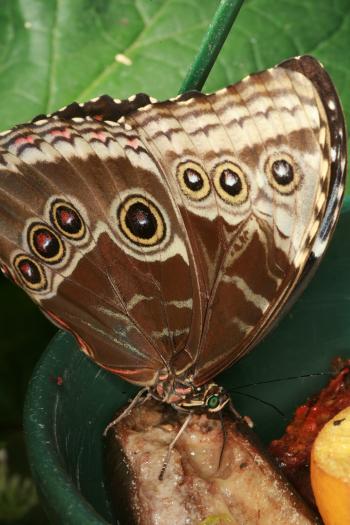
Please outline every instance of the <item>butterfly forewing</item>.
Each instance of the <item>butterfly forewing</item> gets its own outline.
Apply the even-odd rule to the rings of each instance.
[[[198,273],[204,272],[202,295],[206,297],[206,312],[199,348],[189,347],[194,366],[194,382],[201,385],[243,354],[264,335],[293,292],[308,261],[318,259],[323,252],[320,246],[320,236],[327,220],[326,215],[329,203],[334,203],[331,219],[334,224],[344,190],[345,160],[345,129],[336,93],[321,65],[310,57],[304,57],[250,77],[237,84],[212,95],[152,105],[130,115],[127,119],[133,127],[137,126],[167,175],[172,174],[173,195],[186,221],[187,233],[198,263]],[[193,193],[183,184],[178,187],[183,162],[210,180],[207,194]],[[338,110],[338,118],[333,119],[327,110],[333,104]],[[336,169],[340,175],[335,185],[332,174]],[[342,153],[334,155],[335,146]],[[320,80],[314,83],[315,72]]]
[[[212,95],[192,93],[159,104],[142,93],[122,102],[105,96],[82,105],[75,103],[47,117],[43,116],[2,135],[0,139],[0,258],[4,271],[25,289],[55,323],[74,333],[84,351],[98,363],[132,382],[145,385],[154,384],[162,373],[185,376],[196,385],[203,384],[250,349],[263,336],[294,297],[324,251],[338,215],[344,187],[346,148],[343,116],[334,87],[320,64],[310,57],[301,57],[245,79]]]

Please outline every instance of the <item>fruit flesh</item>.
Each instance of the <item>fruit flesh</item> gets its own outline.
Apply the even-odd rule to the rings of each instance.
[[[282,437],[271,442],[270,451],[286,476],[294,485],[309,503],[315,504],[310,484],[310,458],[312,445],[320,431],[328,421],[337,415],[339,411],[350,405],[350,361],[337,358],[334,362],[332,367],[336,374],[324,388],[312,398],[302,405],[298,407],[292,420],[287,427],[285,433]]]
[[[339,413],[323,427],[316,439],[313,446],[311,456],[311,482],[317,505],[325,525],[350,525],[350,407],[347,407]]]
[[[169,445],[176,436],[186,416],[163,404],[150,401],[136,408],[109,431],[107,447],[107,468],[110,473],[111,493],[116,509],[129,508],[126,524],[154,525],[175,523],[179,525],[228,525],[287,525],[309,525],[319,523],[317,518],[308,508],[268,458],[245,423],[234,419],[228,414],[223,415],[223,422],[217,417],[194,413],[191,420],[172,451],[163,480],[159,482],[159,476]],[[127,481],[126,472],[129,478],[122,495],[121,484]],[[225,429],[225,438],[223,434],[223,424]],[[121,523],[123,518],[118,515]]]

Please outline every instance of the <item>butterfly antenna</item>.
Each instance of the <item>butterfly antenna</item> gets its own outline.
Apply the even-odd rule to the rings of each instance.
[[[164,475],[167,467],[169,463],[172,451],[177,441],[184,431],[188,425],[192,417],[192,413],[190,413],[185,420],[182,426],[173,440],[169,445],[168,448],[167,454],[162,466],[159,476],[159,480],[161,481],[164,479]]]
[[[131,402],[120,415],[108,424],[103,433],[103,436],[106,436],[109,430],[114,426],[122,419],[129,414],[134,407],[140,402],[141,405],[151,397],[148,387],[144,387],[146,388],[141,389],[134,398]],[[147,392],[147,394],[142,401],[140,401],[141,397]]]
[[[281,416],[285,419],[286,419],[286,415],[275,405],[274,404],[248,393],[231,390],[234,394],[242,395],[243,396],[248,397],[257,401],[258,401],[263,404],[272,408]]]
[[[314,372],[316,373],[312,373],[295,376],[290,376],[262,381],[247,384],[236,386],[234,390],[239,389],[266,384],[274,383],[293,380],[302,379],[313,377],[326,376],[333,376],[333,372]]]

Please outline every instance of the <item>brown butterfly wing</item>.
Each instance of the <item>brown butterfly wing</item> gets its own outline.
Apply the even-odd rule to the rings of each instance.
[[[346,150],[344,122],[337,95],[328,76],[318,62],[309,56],[285,62],[282,66],[252,76],[235,85],[208,96],[200,95],[193,99],[183,98],[142,108],[127,117],[127,121],[138,130],[173,185],[172,192],[182,214],[201,277],[202,290],[206,303],[205,315],[199,347],[192,346],[190,339],[187,346],[192,360],[195,385],[205,383],[220,371],[243,355],[267,332],[282,309],[288,303],[323,252],[337,218],[344,189]],[[290,182],[274,180],[272,171],[275,161],[279,170],[292,167],[294,179]],[[190,183],[191,169],[203,183],[197,191]],[[235,193],[238,173],[240,189]],[[183,175],[184,164],[187,168],[186,181]],[[179,355],[179,370],[183,363]]]
[[[186,369],[194,373],[194,382],[200,385],[242,355],[266,333],[285,304],[289,302],[322,253],[335,223],[343,190],[345,166],[345,136],[341,110],[334,88],[319,64],[307,56],[251,77],[214,95],[187,94],[173,101],[155,104],[143,93],[119,102],[105,96],[83,105],[75,103],[47,118],[19,127],[1,138],[0,198],[1,220],[0,256],[3,266],[55,322],[76,334],[82,347],[95,361],[134,383],[152,384],[161,368],[180,375]],[[63,249],[60,259],[49,262],[33,250],[33,241],[43,240],[36,229],[38,221]],[[298,183],[283,192],[271,179],[271,164],[281,156],[294,168]],[[136,242],[128,224],[136,220],[141,227],[151,209],[155,232],[148,244]],[[84,230],[83,234],[70,238],[57,227],[57,210]],[[145,215],[145,201],[149,208]]]
[[[130,113],[157,100],[143,93],[139,93],[123,100],[113,98],[108,95],[103,95],[85,103],[74,102],[48,115],[42,114],[35,117],[32,122],[36,122],[39,120],[47,119],[53,117],[57,117],[61,120],[70,120],[74,118],[92,118],[99,121],[111,121],[116,122]]]
[[[0,175],[1,237],[0,245],[2,265],[17,283],[21,285],[53,320],[76,335],[84,351],[101,365],[136,383],[147,384],[154,382],[158,371],[167,367],[175,353],[183,348],[192,324],[198,321],[191,308],[198,299],[196,273],[191,267],[191,254],[186,243],[182,221],[173,205],[156,164],[135,133],[111,122],[102,124],[91,119],[62,120],[53,117],[19,127],[3,136],[0,141],[1,155]],[[147,204],[152,202],[162,230],[157,238],[157,230],[151,245],[138,245],[129,240],[127,227],[120,228],[120,216],[124,213],[123,204],[135,196]],[[69,213],[79,226],[74,234],[61,228],[63,220],[69,218]],[[181,284],[172,277],[181,274]],[[196,303],[194,311],[201,311]]]

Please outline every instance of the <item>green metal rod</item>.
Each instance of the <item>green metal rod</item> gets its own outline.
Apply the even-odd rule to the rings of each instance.
[[[201,90],[229,33],[232,26],[243,4],[244,0],[221,0],[216,12],[207,32],[204,37],[198,53],[185,78],[179,92],[180,94],[190,90]]]

